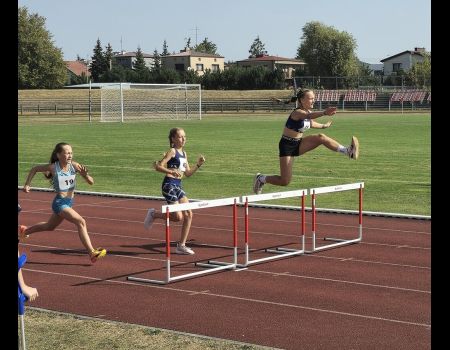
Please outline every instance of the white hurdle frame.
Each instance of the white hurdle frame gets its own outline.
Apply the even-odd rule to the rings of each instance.
[[[265,261],[280,259],[291,256],[300,255],[305,253],[305,197],[307,194],[307,189],[304,189],[291,191],[262,194],[257,195],[241,196],[241,204],[244,204],[245,212],[245,260],[244,264],[237,264],[238,267],[245,267]],[[293,197],[301,197],[301,239],[302,248],[301,250],[279,247],[272,249],[266,249],[265,252],[276,253],[276,255],[251,260],[249,254],[249,216],[248,203],[253,202],[285,198],[290,198]]]
[[[362,239],[362,211],[363,195],[364,181],[359,183],[345,184],[341,185],[313,188],[309,189],[312,200],[312,250],[307,250],[306,253],[312,253],[345,245],[348,245],[360,242]],[[329,193],[349,190],[353,189],[359,189],[359,233],[358,238],[352,239],[344,239],[324,237],[324,240],[333,241],[337,243],[334,243],[318,247],[316,247],[316,202],[315,204],[317,194]]]
[[[194,277],[228,269],[236,269],[237,263],[237,204],[241,198],[238,197],[227,198],[212,200],[207,200],[196,202],[168,205],[163,205],[161,210],[166,213],[166,226],[165,230],[166,234],[166,276],[165,280],[157,280],[128,276],[127,279],[129,280],[149,283],[164,284]],[[210,261],[207,263],[195,263],[196,266],[209,267],[208,270],[199,271],[176,276],[171,276],[170,247],[170,213],[187,210],[202,209],[229,205],[233,205],[233,249],[234,251],[232,263],[221,262],[216,264]]]

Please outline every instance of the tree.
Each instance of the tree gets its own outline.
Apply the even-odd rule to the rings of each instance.
[[[168,48],[166,40],[164,40],[163,45],[161,56],[168,56],[169,54]]]
[[[101,75],[107,72],[108,70],[108,65],[106,61],[105,56],[102,49],[100,39],[97,39],[96,45],[93,51],[93,55],[91,58],[91,64],[89,70],[91,74],[91,76],[94,82],[99,82],[100,80]]]
[[[112,69],[113,61],[114,58],[113,51],[112,47],[110,43],[108,43],[104,55],[105,62],[109,71]]]
[[[138,47],[137,50],[136,54],[136,58],[133,64],[133,67],[135,71],[143,71],[147,68],[143,54],[140,47]]]
[[[153,53],[154,60],[154,64],[153,69],[155,70],[159,70],[161,67],[161,56],[158,52],[156,48]]]
[[[136,54],[136,59],[133,64],[134,72],[135,70],[137,82],[144,83],[148,81],[150,76],[150,72],[148,67],[146,65],[144,57],[140,47],[138,47]]]
[[[49,89],[63,87],[68,78],[66,65],[63,60],[62,50],[54,46],[51,34],[45,28],[45,18],[35,14],[29,14],[27,7],[19,7],[18,12],[18,88],[45,88]]]
[[[267,51],[265,50],[265,46],[261,41],[258,35],[252,44],[249,51],[250,55],[249,58],[252,58],[267,54]]]
[[[411,68],[406,74],[408,81],[417,88],[431,88],[431,56],[429,53],[425,53],[423,62],[418,62],[414,64]]]
[[[190,36],[188,39],[187,37],[187,41],[185,37],[186,42],[185,49],[191,49],[191,39]]]
[[[209,39],[205,37],[205,39],[199,44],[194,47],[194,51],[195,51],[212,54],[216,54],[217,46],[213,43],[207,40]]]
[[[309,74],[323,76],[350,76],[358,74],[358,61],[354,52],[357,46],[354,38],[349,34],[345,32],[340,32],[331,26],[326,26],[319,22],[314,21],[306,24],[303,28],[302,42],[298,49],[296,58],[304,60],[308,66]]]

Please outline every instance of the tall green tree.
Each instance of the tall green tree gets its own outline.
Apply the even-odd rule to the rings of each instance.
[[[156,48],[153,53],[153,54],[154,61],[153,70],[159,70],[161,67],[161,56],[158,52]]]
[[[259,56],[267,54],[267,51],[265,50],[265,46],[260,39],[258,34],[251,46],[249,50],[249,54],[250,52],[249,58],[253,58]]]
[[[167,56],[171,53],[169,53],[167,44],[166,40],[164,40],[162,50],[161,56]]]
[[[107,67],[107,69],[110,71],[112,69],[114,58],[113,49],[110,43],[109,42],[105,50],[104,56]]]
[[[62,51],[54,45],[51,33],[45,29],[45,18],[35,14],[29,14],[27,7],[19,7],[18,12],[18,87],[22,89],[28,88],[37,89],[35,88],[47,89],[60,88],[67,82],[68,78],[67,68],[63,60]]]
[[[138,47],[136,54],[136,58],[133,64],[133,67],[136,74],[136,78],[135,82],[144,83],[148,82],[150,78],[150,71],[148,67],[146,65],[144,57],[142,51],[140,47]]]
[[[105,55],[102,48],[101,44],[100,39],[97,39],[96,46],[95,46],[93,51],[93,55],[91,58],[91,62],[89,70],[91,74],[91,76],[94,82],[99,82],[102,74],[106,73],[109,69],[108,65],[105,58]]]
[[[138,47],[137,50],[136,54],[136,58],[133,64],[133,67],[135,71],[143,71],[148,68],[147,67],[145,63],[145,60],[142,51],[140,47]]]
[[[355,39],[345,31],[341,32],[332,27],[324,25],[318,21],[313,21],[306,24],[303,28],[302,42],[298,49],[296,58],[304,60],[307,63],[309,74],[323,76],[350,76],[358,74],[359,65],[355,53],[357,46]]]
[[[199,44],[194,47],[194,51],[195,51],[212,54],[216,54],[217,48],[216,44],[207,40],[209,39],[206,36],[205,39]]]

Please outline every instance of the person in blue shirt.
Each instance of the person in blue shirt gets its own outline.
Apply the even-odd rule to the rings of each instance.
[[[336,107],[328,107],[323,111],[313,112],[312,110],[315,100],[315,95],[313,91],[306,89],[304,90],[300,89],[297,94],[290,100],[285,101],[285,103],[293,102],[297,102],[297,107],[290,114],[286,121],[279,145],[280,175],[265,175],[258,173],[255,175],[253,183],[253,190],[255,194],[261,194],[263,185],[267,183],[279,186],[286,186],[291,182],[294,159],[322,145],[331,150],[345,155],[354,160],[358,159],[359,155],[359,140],[354,136],[352,137],[351,144],[347,147],[343,146],[335,140],[322,133],[312,135],[304,136],[304,132],[310,128],[319,129],[324,129],[330,127],[332,123],[331,119],[325,123],[319,123],[314,119],[324,116],[333,116],[336,112]],[[283,102],[279,99],[274,99],[278,102]]]
[[[195,165],[191,168],[189,164],[187,154],[184,148],[186,141],[186,135],[184,130],[180,128],[172,128],[169,133],[169,140],[170,148],[161,160],[154,162],[154,169],[165,174],[162,184],[162,193],[168,204],[188,203],[189,199],[182,187],[182,181],[183,176],[190,177],[200,168],[205,161],[204,155],[200,155]],[[171,213],[170,218],[175,221],[183,221],[180,240],[177,244],[176,251],[177,254],[186,254],[191,255],[195,254],[193,250],[185,245],[191,226],[193,214],[191,210]],[[154,219],[166,220],[166,213],[157,212],[154,208],[150,208],[147,213],[144,223],[144,227],[149,230],[152,225]]]
[[[22,269],[18,269],[18,283],[20,287],[21,291],[29,301],[34,301],[39,295],[37,289],[26,284],[25,280],[23,276]],[[19,215],[22,209],[19,203],[18,206],[18,213]],[[19,249],[18,254],[19,262],[21,257]]]
[[[87,167],[73,160],[73,153],[71,145],[67,143],[61,142],[56,145],[52,153],[48,164],[36,165],[30,171],[24,184],[23,191],[29,194],[32,179],[37,172],[41,172],[51,183],[56,192],[56,195],[52,203],[52,214],[47,222],[41,222],[30,227],[20,226],[20,235],[21,241],[33,233],[43,231],[53,231],[62,223],[64,219],[74,224],[77,228],[80,240],[88,253],[92,264],[106,255],[106,250],[102,248],[94,248],[88,235],[87,226],[85,219],[73,209],[73,204],[74,192],[76,184],[76,175],[78,172],[89,185],[94,184],[94,179],[89,175]]]

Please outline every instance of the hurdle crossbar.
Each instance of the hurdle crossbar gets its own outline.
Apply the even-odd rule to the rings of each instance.
[[[315,188],[311,188],[309,192],[311,196],[312,204],[312,250],[306,250],[306,253],[312,253],[323,250],[335,248],[341,246],[348,245],[360,242],[362,239],[362,211],[363,195],[364,181],[359,183],[346,184],[340,185],[323,187]],[[317,247],[316,246],[316,195],[318,194],[338,192],[343,191],[352,190],[357,188],[359,191],[359,233],[357,238],[353,239],[344,239],[336,238],[324,237],[324,240],[329,241],[334,241],[335,243],[330,244]]]
[[[305,189],[298,190],[263,194],[255,195],[241,196],[241,204],[244,204],[245,212],[245,260],[244,264],[237,264],[238,267],[245,267],[266,261],[274,260],[302,254],[305,252],[305,208],[304,201],[308,191]],[[302,249],[293,249],[281,247],[278,247],[274,249],[265,249],[265,252],[274,253],[274,255],[252,260],[250,259],[249,236],[249,203],[254,202],[277,199],[287,198],[291,198],[293,197],[301,197],[301,243]]]
[[[161,210],[166,213],[166,225],[165,229],[166,237],[166,273],[165,280],[148,279],[130,276],[127,277],[128,280],[150,283],[161,284],[165,284],[202,275],[208,274],[228,269],[235,269],[237,265],[237,204],[241,198],[238,197],[227,198],[212,200],[206,200],[197,202],[185,203],[170,205],[163,205]],[[196,266],[204,267],[208,267],[209,269],[176,276],[171,276],[170,243],[170,213],[187,210],[203,209],[207,208],[232,205],[233,207],[233,263],[223,262],[215,264],[211,260],[206,263],[195,263]]]

